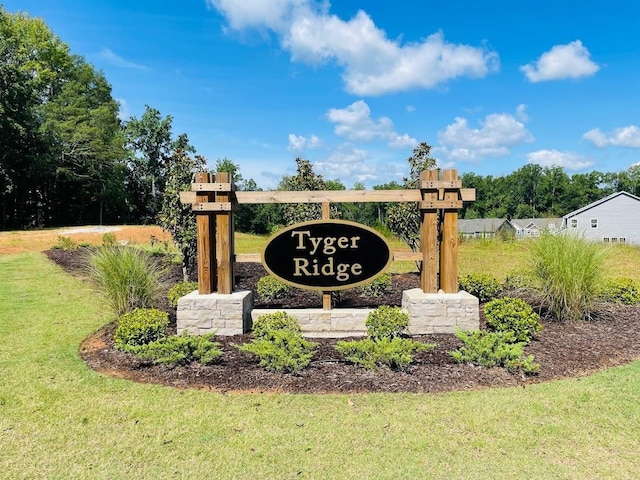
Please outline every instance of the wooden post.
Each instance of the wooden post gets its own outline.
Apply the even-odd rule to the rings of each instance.
[[[209,294],[216,291],[216,268],[215,221],[211,212],[203,212],[196,215],[197,237],[198,288],[199,294]],[[196,196],[196,202],[200,203],[213,202],[213,194],[209,192],[198,192]],[[204,172],[200,172],[195,175],[195,183],[207,183],[211,182],[211,174]]]
[[[458,243],[458,231],[457,227],[458,215],[458,209],[443,209],[440,251],[440,288],[446,293],[458,293],[458,253],[457,249]],[[454,181],[458,179],[456,170],[444,170],[442,173],[442,179],[448,181]],[[459,190],[444,192],[444,201],[455,201],[460,193]]]
[[[232,210],[230,211],[223,211],[216,214],[215,219],[216,226],[215,233],[217,272],[217,292],[220,294],[232,294],[234,285],[233,258],[234,248],[233,241],[234,237],[233,226]],[[231,202],[232,196],[232,192],[219,192],[215,194],[217,203]],[[231,175],[227,172],[218,172],[215,176],[215,181],[221,183],[231,183]]]
[[[331,292],[323,292],[322,297],[322,306],[323,310],[332,310],[331,299]],[[330,220],[330,202],[322,202],[322,220]]]
[[[420,213],[421,217],[420,230],[420,247],[422,255],[422,263],[420,283],[421,289],[426,293],[436,293],[438,289],[437,279],[438,265],[438,216],[437,209],[431,209],[425,210],[421,209]],[[437,180],[437,170],[426,170],[421,172],[420,177],[420,181],[433,181]],[[437,192],[429,192],[422,190],[421,194],[422,200],[431,201],[437,200]]]

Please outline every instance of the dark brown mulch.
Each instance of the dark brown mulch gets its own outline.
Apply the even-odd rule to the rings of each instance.
[[[145,363],[112,347],[115,324],[109,324],[85,340],[80,349],[81,355],[90,367],[109,375],[136,381],[167,385],[183,388],[199,388],[225,392],[249,391],[254,392],[320,393],[341,392],[436,392],[529,384],[563,378],[582,376],[613,366],[640,359],[640,308],[619,306],[594,316],[592,321],[572,323],[544,321],[544,329],[526,350],[542,366],[539,376],[527,377],[500,369],[455,364],[448,353],[461,345],[455,336],[443,334],[418,337],[418,341],[437,344],[435,349],[417,355],[414,362],[405,373],[383,368],[376,371],[368,371],[348,363],[333,347],[335,339],[313,339],[319,344],[310,367],[297,375],[270,373],[261,368],[252,356],[241,352],[233,346],[251,340],[251,334],[217,338],[224,352],[219,364],[207,367],[194,364],[186,367],[170,367]],[[337,307],[368,307],[383,304],[400,305],[401,290],[418,286],[417,274],[393,275],[393,291],[379,301],[359,296],[357,290],[347,290],[341,295]],[[82,275],[84,267],[83,251],[50,250],[45,253],[53,261],[74,274]],[[238,264],[236,272],[236,286],[243,289],[254,288],[257,279],[266,273],[260,264]],[[296,289],[281,308],[321,307],[321,300],[316,293]],[[174,266],[168,277],[169,283],[181,280],[180,269]],[[271,306],[254,299],[257,307]]]

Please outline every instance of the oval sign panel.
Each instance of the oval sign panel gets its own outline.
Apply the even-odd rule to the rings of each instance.
[[[335,220],[319,220],[300,223],[281,230],[271,237],[263,253],[263,264],[270,273],[286,283],[302,288],[327,291],[340,290],[354,287],[367,282],[382,274],[393,258],[387,240],[373,229],[354,222]]]

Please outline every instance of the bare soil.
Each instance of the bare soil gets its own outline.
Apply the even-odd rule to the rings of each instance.
[[[420,336],[416,340],[437,345],[435,349],[416,355],[414,363],[405,371],[396,371],[386,368],[368,371],[349,363],[334,349],[335,339],[314,339],[319,345],[309,368],[296,375],[271,373],[261,368],[253,356],[240,352],[235,346],[251,340],[251,334],[216,338],[224,352],[220,362],[212,366],[191,365],[184,367],[172,367],[142,362],[132,355],[116,350],[113,343],[114,323],[105,326],[85,340],[80,348],[80,355],[90,367],[107,375],[142,382],[185,388],[194,388],[225,392],[344,393],[357,392],[439,392],[507,386],[521,386],[563,378],[584,376],[606,368],[640,359],[640,307],[608,306],[592,316],[592,320],[572,323],[543,320],[544,329],[526,350],[542,366],[539,375],[527,377],[498,368],[490,368],[455,363],[448,353],[462,345],[454,335],[443,334]],[[266,273],[260,264],[238,264],[236,271],[236,288],[254,290],[255,307],[298,308],[321,307],[321,300],[317,293],[295,289],[285,303],[275,305],[261,302],[255,293],[256,281]],[[335,307],[374,307],[382,304],[400,305],[402,290],[417,287],[418,279],[416,274],[393,275],[392,292],[379,299],[362,297],[357,289],[344,291]],[[72,251],[50,250],[45,252],[50,259],[72,274],[82,275],[86,249]],[[173,266],[167,277],[169,285],[181,280],[180,268]],[[159,307],[170,313],[175,333],[175,313],[164,300]]]

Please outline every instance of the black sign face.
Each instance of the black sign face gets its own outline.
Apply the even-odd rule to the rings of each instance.
[[[385,238],[369,227],[353,222],[334,220],[320,220],[300,223],[281,230],[270,239],[263,253],[263,264],[270,273],[286,283],[302,288],[316,290],[331,291],[351,288],[367,282],[382,274],[392,260],[390,248]]]

